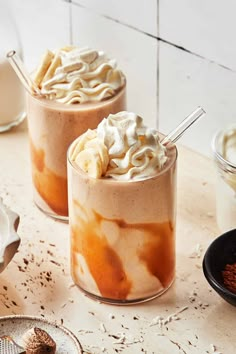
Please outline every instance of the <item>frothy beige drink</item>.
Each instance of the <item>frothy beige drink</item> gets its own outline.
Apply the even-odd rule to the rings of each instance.
[[[126,108],[125,79],[121,71],[117,69],[115,61],[108,58],[104,52],[91,50],[87,48],[67,47],[54,52],[47,51],[34,75],[34,79],[44,96],[43,98],[28,96],[28,108],[29,130],[32,164],[32,172],[35,191],[35,202],[43,211],[52,216],[63,218],[68,215],[66,158],[67,149],[71,142],[87,130],[96,128],[103,118]]]
[[[141,118],[132,113],[120,112],[105,119],[99,124],[96,130],[90,130],[72,143],[68,153],[69,193],[69,207],[71,238],[71,270],[74,281],[82,290],[93,297],[114,303],[132,303],[144,301],[155,297],[165,291],[171,284],[174,278],[175,270],[175,208],[176,162],[177,154],[175,146],[168,144],[165,148],[160,142],[160,138],[156,131],[149,129],[144,126]]]
[[[0,132],[5,131],[9,129],[13,126],[19,124],[25,117],[25,98],[24,91],[18,78],[16,74],[7,60],[0,57],[0,93],[1,91],[0,100]]]

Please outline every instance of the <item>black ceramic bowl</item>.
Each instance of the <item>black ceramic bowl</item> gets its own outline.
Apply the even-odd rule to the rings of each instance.
[[[232,264],[236,263],[236,228],[225,233],[217,238],[211,243],[206,252],[203,261],[203,268],[204,274],[207,280],[214,290],[225,300],[232,305],[236,306],[236,294],[226,288],[226,286],[224,285],[222,272],[225,268],[226,264]]]

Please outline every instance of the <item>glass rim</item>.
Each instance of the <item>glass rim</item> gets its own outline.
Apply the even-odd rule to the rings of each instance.
[[[74,109],[84,111],[82,110],[86,110],[89,108],[93,108],[94,106],[98,107],[103,106],[107,104],[110,104],[114,99],[114,101],[121,96],[125,92],[126,88],[126,81],[125,79],[124,85],[117,90],[114,95],[105,99],[101,101],[95,101],[82,103],[78,103],[70,104],[59,102],[55,100],[51,100],[46,98],[42,98],[35,96],[31,95],[27,92],[27,100],[29,100],[29,97],[34,101],[38,102],[41,106],[47,106],[51,108],[55,109],[55,107],[61,110],[69,111]]]
[[[125,185],[125,184],[145,182],[146,181],[156,179],[158,178],[171,169],[176,163],[178,156],[178,150],[175,144],[171,143],[172,148],[175,150],[175,154],[173,159],[169,165],[165,167],[163,165],[163,168],[159,171],[151,176],[139,179],[123,180],[117,180],[114,178],[97,178],[90,176],[85,172],[73,163],[70,158],[71,151],[73,147],[80,138],[82,136],[78,136],[69,146],[67,152],[67,162],[70,166],[76,173],[95,181],[99,181],[103,183],[121,183]],[[157,133],[161,134],[160,132]]]
[[[232,125],[225,129],[221,129],[216,132],[212,140],[212,149],[214,156],[217,160],[217,161],[221,162],[223,166],[229,167],[231,169],[235,172],[236,170],[236,164],[233,163],[224,158],[217,148],[217,144],[219,140],[219,138],[228,132],[233,129],[236,130],[236,125]]]

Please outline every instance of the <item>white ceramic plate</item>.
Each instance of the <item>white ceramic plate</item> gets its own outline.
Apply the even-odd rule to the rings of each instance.
[[[11,260],[16,252],[19,246],[20,242],[20,238],[17,232],[18,227],[20,219],[19,215],[14,212],[8,208],[4,205],[2,200],[0,197],[0,272],[2,272]]]
[[[40,328],[46,331],[53,339],[56,343],[57,347],[56,354],[82,354],[83,352],[82,348],[79,341],[73,333],[64,327],[60,326],[41,318],[30,316],[14,315],[12,316],[0,317],[0,336],[6,335],[10,335],[17,344],[21,345],[21,339],[23,334],[28,330],[34,327]]]

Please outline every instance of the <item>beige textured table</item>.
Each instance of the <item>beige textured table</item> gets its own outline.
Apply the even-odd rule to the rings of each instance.
[[[177,244],[177,273],[175,282],[169,291],[159,298],[141,305],[122,307],[101,304],[87,298],[73,285],[69,271],[69,238],[68,225],[55,221],[41,213],[33,204],[32,199],[31,181],[26,123],[5,134],[0,134],[0,195],[6,204],[21,215],[19,234],[22,240],[19,251],[7,268],[0,276],[0,315],[21,314],[38,315],[63,324],[76,334],[87,353],[144,353],[171,354],[212,353],[235,354],[235,319],[236,309],[222,300],[208,285],[203,275],[201,264],[203,255],[208,245],[219,233],[215,221],[214,182],[214,172],[211,160],[179,146],[178,181]],[[177,312],[175,319],[169,316]]]

